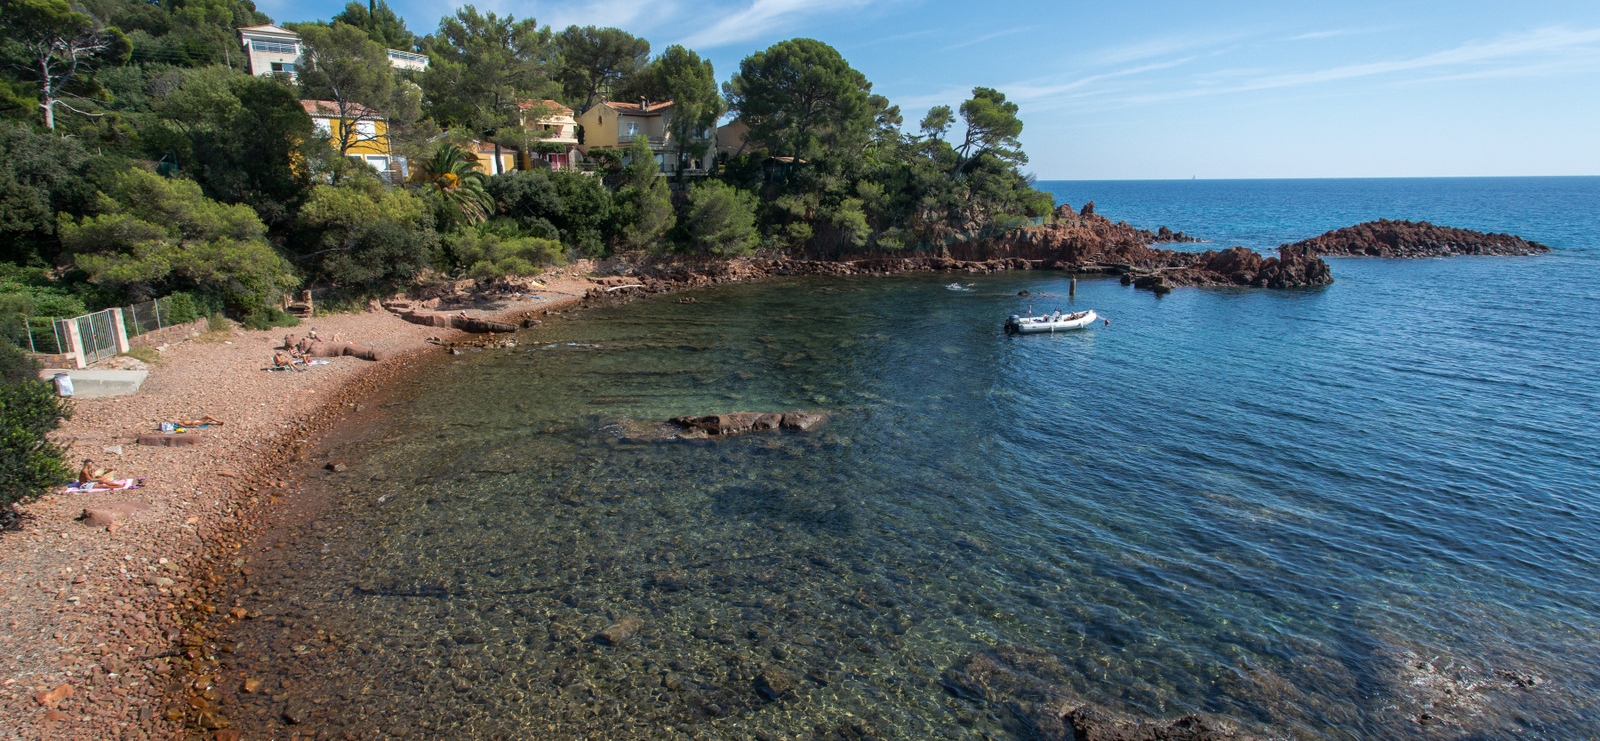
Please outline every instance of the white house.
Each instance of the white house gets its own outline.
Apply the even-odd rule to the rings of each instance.
[[[299,34],[272,24],[239,28],[240,37],[248,60],[250,73],[257,76],[264,76],[276,73],[286,73],[295,76],[304,50]],[[405,50],[387,49],[390,66],[403,69],[422,70],[428,68],[429,60],[427,56]]]

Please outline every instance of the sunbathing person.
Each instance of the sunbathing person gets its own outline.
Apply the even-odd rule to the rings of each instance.
[[[120,485],[113,477],[115,472],[110,469],[102,469],[94,468],[90,459],[85,459],[79,474],[77,483],[80,488],[93,484],[114,488]]]
[[[292,355],[279,351],[274,354],[273,361],[275,369],[289,369],[297,371],[304,370],[295,366],[297,358]]]

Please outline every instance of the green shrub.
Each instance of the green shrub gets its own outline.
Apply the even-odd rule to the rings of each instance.
[[[191,322],[203,316],[202,308],[191,293],[184,292],[179,292],[169,295],[162,317],[164,324],[170,325],[181,324]]]
[[[226,332],[231,330],[231,326],[228,321],[225,315],[219,312],[211,314],[208,318],[208,323],[207,330],[210,332]]]
[[[240,324],[247,329],[256,330],[264,330],[279,327],[291,327],[299,325],[299,319],[293,315],[287,313],[280,309],[275,307],[264,310],[247,314],[241,317]]]
[[[0,338],[0,383],[11,384],[36,379],[37,375],[37,364],[17,347]]]
[[[71,473],[65,459],[65,450],[48,439],[47,434],[58,427],[61,421],[71,417],[70,402],[57,396],[52,384],[29,377],[31,372],[13,380],[19,370],[32,364],[15,348],[0,342],[0,366],[5,366],[6,382],[0,385],[0,507],[9,507],[12,503],[30,500],[69,480]]]
[[[752,194],[739,190],[720,181],[710,180],[694,187],[689,193],[684,228],[690,248],[696,253],[730,256],[750,253],[759,242],[759,234],[756,228],[756,199]]]
[[[469,276],[479,279],[488,279],[506,276],[537,276],[543,266],[558,264],[565,250],[560,242],[536,237],[503,236],[487,230],[464,230],[447,236],[446,241],[450,251]]]

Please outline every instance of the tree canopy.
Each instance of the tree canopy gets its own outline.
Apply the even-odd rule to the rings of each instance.
[[[282,292],[305,281],[358,294],[384,292],[441,276],[492,279],[540,269],[575,254],[599,258],[628,250],[731,257],[762,249],[815,258],[892,251],[939,251],[956,242],[985,238],[1050,213],[1053,199],[1033,188],[1020,142],[1022,110],[999,90],[977,86],[967,100],[933,106],[912,130],[897,107],[831,46],[813,39],[786,39],[747,56],[720,87],[712,62],[684,45],[667,46],[652,58],[650,41],[614,28],[574,26],[558,31],[533,20],[461,6],[420,39],[385,1],[355,0],[327,21],[291,24],[303,41],[297,74],[248,75],[237,28],[271,22],[248,0],[0,0],[0,244],[0,315],[96,308],[177,291],[190,292],[244,317],[267,313]],[[662,130],[624,144],[590,141],[574,147],[542,125],[555,115],[531,109],[553,99],[581,112],[601,99],[673,101]],[[709,156],[723,122],[749,130],[744,145]],[[388,49],[416,49],[429,58],[423,71],[391,66]],[[385,147],[390,168],[377,172],[365,163]],[[501,174],[503,149],[516,154],[515,171]],[[336,124],[315,126],[307,106]],[[485,143],[497,153],[493,161],[475,157]]]
[[[566,101],[581,113],[593,105],[603,93],[608,93],[644,68],[650,53],[650,42],[615,28],[578,27],[574,25],[567,28],[554,41],[561,60],[559,76]]]

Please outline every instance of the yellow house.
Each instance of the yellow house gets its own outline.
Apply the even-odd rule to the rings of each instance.
[[[518,169],[520,154],[516,148],[501,145],[497,148],[494,143],[472,139],[460,148],[473,157],[474,168],[490,176]]]
[[[576,169],[578,157],[578,124],[571,109],[553,100],[537,101],[526,100],[518,102],[523,127],[537,135],[540,149],[556,151],[529,152],[523,163],[523,170],[533,167],[532,159],[541,159],[553,169]]]
[[[345,156],[355,161],[362,162],[377,170],[387,178],[397,169],[404,178],[405,162],[392,154],[387,133],[387,121],[380,113],[359,104],[352,104],[342,113],[336,101],[322,100],[300,100],[303,108],[311,118],[316,131],[331,138],[336,148],[345,145]]]
[[[625,103],[603,100],[576,118],[582,129],[582,138],[577,148],[586,155],[594,149],[627,149],[636,137],[645,136],[663,174],[677,174],[680,170],[687,175],[704,175],[714,162],[716,146],[707,146],[705,154],[699,160],[687,155],[679,162],[678,145],[671,132],[670,124],[673,113],[673,101],[653,102],[641,99],[638,103]],[[701,132],[700,140],[712,145],[712,131]]]

